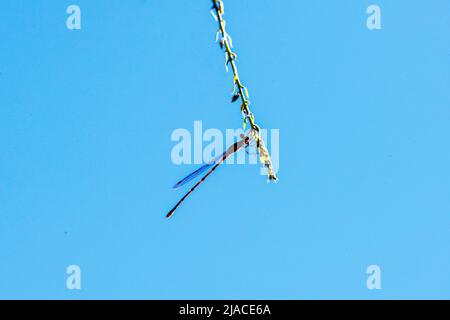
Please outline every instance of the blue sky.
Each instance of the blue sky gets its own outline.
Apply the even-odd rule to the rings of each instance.
[[[192,129],[195,120],[201,120],[204,128],[239,128],[242,122],[239,106],[230,103],[232,75],[224,71],[223,54],[214,42],[217,26],[209,12],[210,2],[138,0],[3,1],[0,22],[0,187],[0,298],[112,299],[253,299],[356,298],[361,299],[450,298],[450,147],[450,89],[450,4],[447,0],[423,1],[254,1],[225,1],[225,19],[236,50],[241,78],[250,91],[253,112],[261,127],[280,130],[280,182],[268,185],[255,164],[219,168],[180,208],[172,220],[163,217],[186,190],[172,191],[172,184],[198,166],[173,164],[171,133],[178,128]],[[382,30],[368,30],[366,9],[371,3],[381,6]],[[79,4],[82,14],[81,30],[66,29],[67,6]],[[366,267],[375,264],[381,268],[381,290],[366,289]],[[66,289],[66,267],[80,265],[82,290]]]

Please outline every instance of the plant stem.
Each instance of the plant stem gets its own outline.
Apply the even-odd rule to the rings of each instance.
[[[229,61],[226,61],[226,65],[230,62],[234,77],[234,85],[238,86],[239,95],[242,101],[241,110],[244,116],[244,123],[248,120],[251,126],[251,132],[252,138],[256,140],[258,152],[260,156],[260,160],[268,170],[268,174],[269,180],[278,180],[273,169],[269,153],[261,137],[259,126],[256,123],[253,115],[249,108],[250,102],[248,99],[248,95],[247,90],[242,83],[240,79],[236,63],[236,54],[231,50],[231,46],[225,26],[225,20],[223,19],[224,9],[223,1],[219,0],[212,0],[219,25],[219,30],[222,36],[221,42],[227,54]]]

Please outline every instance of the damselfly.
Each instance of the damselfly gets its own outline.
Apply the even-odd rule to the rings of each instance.
[[[176,210],[181,204],[201,183],[221,164],[231,155],[246,147],[250,145],[250,137],[241,134],[241,139],[229,147],[225,152],[214,159],[208,163],[204,165],[190,174],[176,183],[172,188],[176,189],[184,185],[195,178],[202,173],[208,170],[208,172],[189,190],[169,212],[166,216],[166,218],[170,218]]]

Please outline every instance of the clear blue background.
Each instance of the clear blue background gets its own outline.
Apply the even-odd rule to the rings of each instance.
[[[0,23],[0,298],[148,298],[155,299],[178,298],[287,298],[450,298],[450,89],[450,4],[449,0],[419,1],[268,1],[225,1],[225,18],[236,49],[241,77],[250,90],[254,114],[263,128],[280,128],[280,183],[267,185],[256,165],[220,167],[180,208],[172,221],[163,217],[184,192],[170,190],[173,183],[197,166],[175,166],[170,159],[172,131],[177,128],[192,128],[194,120],[202,120],[204,128],[237,128],[242,124],[238,105],[229,103],[232,75],[224,72],[223,55],[214,40],[217,26],[209,12],[210,1],[115,0],[39,1],[2,0]],[[382,31],[371,31],[366,28],[366,8],[374,2],[382,9]],[[82,268],[82,291],[66,290],[66,267],[74,263]],[[69,31],[66,27],[66,8],[73,2],[82,8],[82,30]],[[366,268],[375,263],[382,269],[382,290],[371,291],[366,288]]]

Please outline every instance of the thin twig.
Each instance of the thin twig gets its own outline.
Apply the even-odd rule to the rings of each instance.
[[[222,37],[220,41],[220,45],[225,51],[225,55],[226,59],[225,64],[226,68],[230,63],[234,76],[233,89],[237,87],[239,96],[242,102],[241,109],[244,119],[244,129],[247,122],[248,121],[251,127],[250,134],[256,142],[260,160],[268,170],[268,176],[269,180],[277,181],[277,177],[272,167],[271,159],[269,153],[261,136],[260,129],[256,123],[253,114],[250,110],[250,102],[247,88],[242,83],[239,77],[236,61],[237,55],[232,50],[231,38],[226,31],[225,27],[226,23],[223,17],[224,13],[224,5],[222,0],[212,0],[213,4],[212,11],[213,15],[218,22],[219,26],[218,34],[219,32]]]

